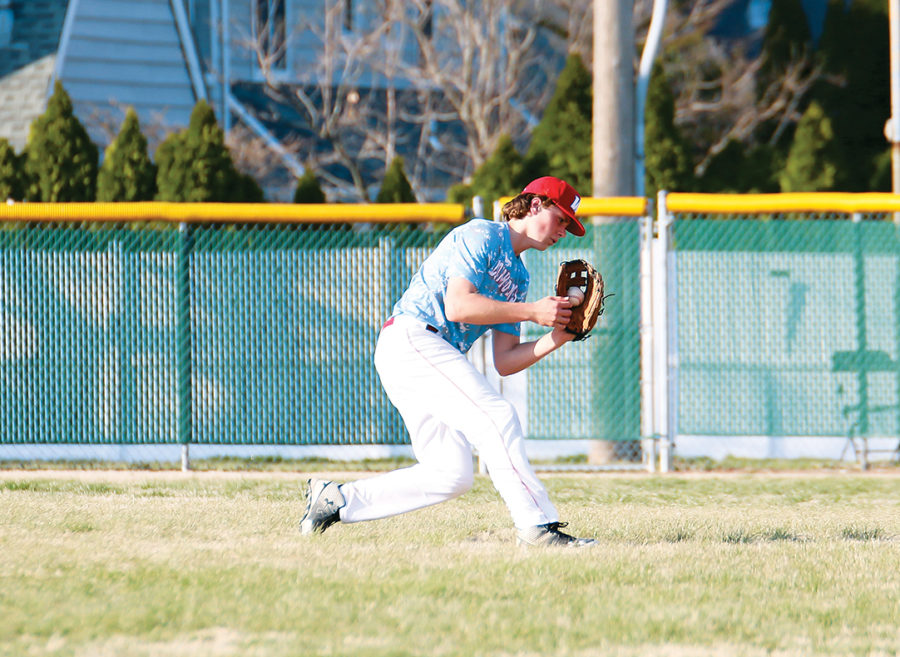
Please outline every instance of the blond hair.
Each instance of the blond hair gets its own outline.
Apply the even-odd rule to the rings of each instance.
[[[544,208],[554,205],[554,202],[548,197],[541,195],[530,193],[524,193],[517,196],[504,204],[501,210],[501,216],[504,221],[509,221],[512,219],[521,219],[528,215],[532,201],[535,197],[540,198]]]

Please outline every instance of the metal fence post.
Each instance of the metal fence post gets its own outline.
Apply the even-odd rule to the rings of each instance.
[[[191,284],[190,267],[192,247],[192,232],[191,225],[183,221],[179,225],[179,237],[176,261],[176,306],[177,310],[176,331],[177,430],[177,439],[181,447],[181,471],[190,470],[189,447],[192,431],[192,353],[191,316]]]
[[[863,238],[862,234],[864,227],[860,213],[856,212],[852,215],[852,223],[854,231],[854,282],[856,302],[855,306],[856,314],[857,344],[858,359],[856,363],[859,394],[858,433],[862,447],[860,462],[861,470],[868,470],[868,438],[870,433],[869,408],[868,367],[867,363],[868,343],[866,316],[866,297],[865,262]]]
[[[664,231],[665,239],[664,245],[665,281],[665,302],[666,342],[664,347],[666,356],[665,367],[667,376],[665,385],[666,393],[666,431],[664,442],[666,451],[665,472],[672,471],[675,444],[678,432],[678,397],[680,366],[678,346],[678,333],[677,252],[672,248],[674,227],[674,216],[669,212],[666,199],[664,197],[665,221]]]
[[[674,438],[674,427],[670,425],[671,412],[673,365],[670,361],[670,328],[669,323],[672,318],[671,309],[669,305],[670,295],[669,272],[669,232],[672,220],[667,208],[667,192],[660,191],[657,198],[657,229],[653,247],[652,275],[653,289],[654,390],[654,414],[655,426],[654,433],[659,439],[659,471],[665,473],[672,469],[672,453]]]
[[[652,214],[649,212],[640,219],[640,288],[641,304],[640,337],[641,361],[641,442],[643,463],[647,471],[652,473],[656,471],[656,443],[658,436],[655,432],[654,377],[654,347],[652,255],[654,222]]]

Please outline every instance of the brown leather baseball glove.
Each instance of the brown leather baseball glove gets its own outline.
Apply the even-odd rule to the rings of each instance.
[[[572,307],[572,314],[565,330],[576,336],[574,342],[586,339],[596,323],[604,308],[604,283],[601,275],[590,263],[582,259],[561,262],[556,283],[556,296],[568,296],[568,290],[572,287],[579,287],[584,293],[584,300],[579,305]]]

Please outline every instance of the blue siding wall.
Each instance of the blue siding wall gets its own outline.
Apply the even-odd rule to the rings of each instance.
[[[107,139],[90,117],[105,114],[118,123],[126,106],[134,106],[143,124],[186,125],[196,100],[189,75],[172,9],[168,0],[79,0],[61,70],[60,77],[71,96],[77,112],[88,125],[94,139],[104,145]]]

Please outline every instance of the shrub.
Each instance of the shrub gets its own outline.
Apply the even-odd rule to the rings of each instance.
[[[302,176],[298,180],[293,199],[293,203],[326,203],[326,197],[312,169],[307,168]]]
[[[451,187],[448,193],[448,202],[470,204],[474,196],[480,196],[487,206],[492,202],[504,196],[516,195],[532,179],[544,174],[546,161],[540,155],[538,160],[526,160],[518,151],[509,135],[502,135],[493,154],[475,171],[470,184],[462,184]]]
[[[95,201],[98,166],[98,149],[90,139],[85,128],[74,115],[72,103],[61,83],[57,81],[45,112],[31,123],[26,158],[26,174],[29,179],[29,188],[26,194],[29,200],[49,202]]]
[[[415,203],[416,199],[409,182],[404,171],[404,162],[402,157],[395,157],[386,171],[381,188],[378,193],[375,200],[376,203]]]
[[[552,175],[566,180],[577,190],[592,190],[592,78],[579,55],[572,54],[568,58],[565,66],[558,78],[556,87],[539,123],[534,129],[527,158],[531,162],[545,161],[545,169],[530,178],[542,175]]]
[[[170,135],[161,143],[156,153],[158,200],[174,202],[256,202],[262,200],[262,191],[257,183],[249,175],[238,173],[224,139],[224,133],[218,125],[213,110],[203,99],[194,106],[187,129]]]
[[[119,133],[106,149],[103,163],[98,174],[97,193],[97,201],[145,201],[152,200],[156,193],[156,166],[151,162],[147,149],[147,140],[141,132],[136,112],[130,108],[127,113]]]
[[[0,138],[0,203],[9,198],[18,201],[24,200],[26,186],[25,181],[24,166],[25,154],[17,155],[9,141],[4,138]]]

